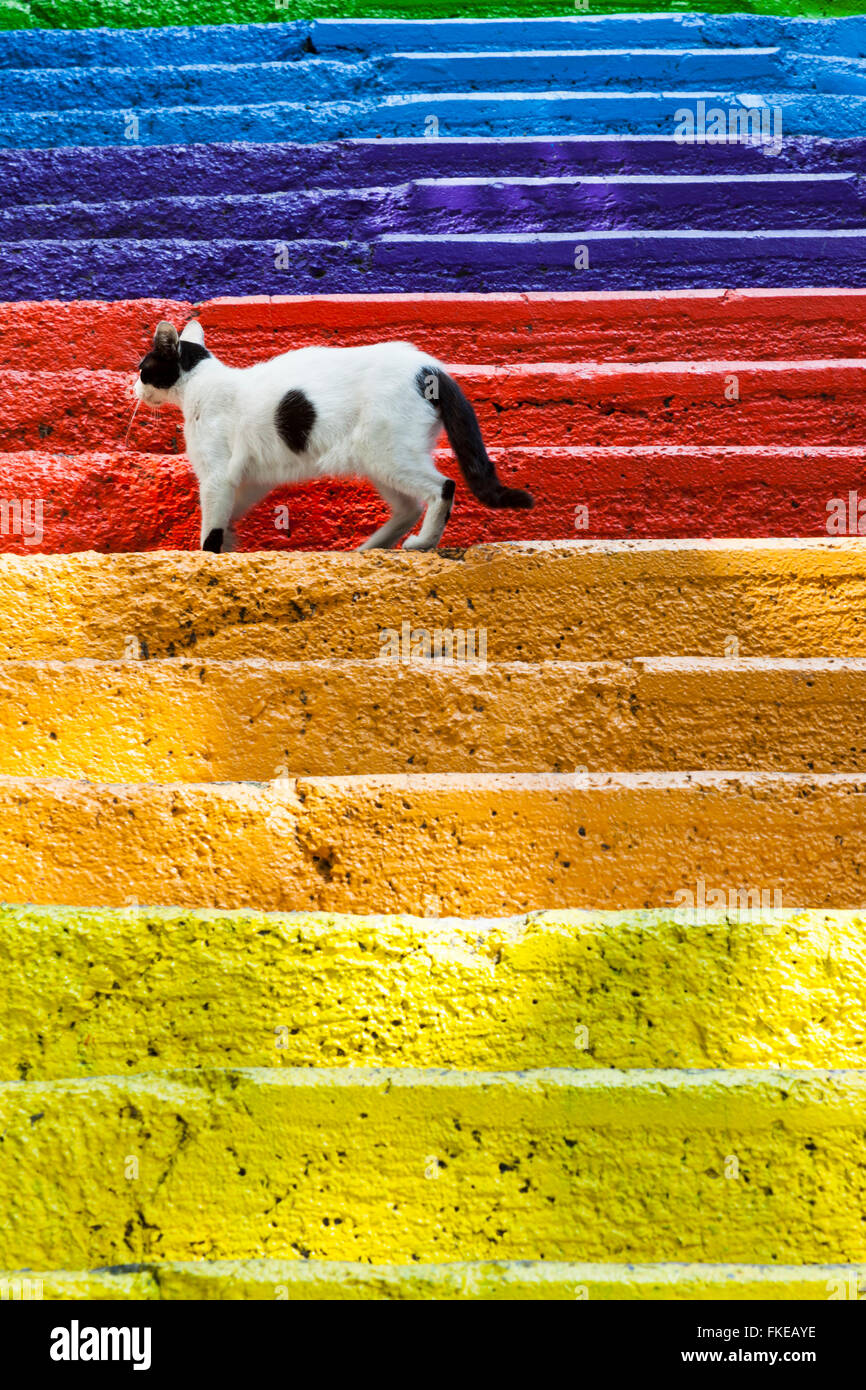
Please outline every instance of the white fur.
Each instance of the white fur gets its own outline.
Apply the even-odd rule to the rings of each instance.
[[[153,405],[167,400],[182,409],[187,452],[199,483],[202,543],[214,529],[222,529],[229,544],[231,524],[278,485],[327,476],[366,476],[391,508],[391,518],[360,547],[392,547],[415,526],[425,506],[428,510],[419,535],[406,541],[405,548],[428,549],[438,545],[451,506],[441,498],[444,478],[434,467],[431,454],[442,426],[438,412],[415,385],[419,368],[442,365],[406,342],[389,342],[371,346],[340,348],[308,347],[244,369],[230,368],[212,357],[204,359],[167,391],[135,381],[135,395]],[[291,389],[301,389],[315,408],[316,418],[304,454],[293,453],[276,430],[276,412],[283,397]],[[184,328],[182,339],[204,344],[202,327],[195,319]]]

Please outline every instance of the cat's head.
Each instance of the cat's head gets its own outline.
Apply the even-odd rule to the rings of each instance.
[[[146,403],[156,405],[169,401],[178,402],[180,389],[186,376],[205,358],[210,356],[204,344],[204,334],[199,320],[190,320],[179,335],[173,325],[163,320],[156,327],[152,346],[139,365],[139,373],[134,385],[135,395]]]

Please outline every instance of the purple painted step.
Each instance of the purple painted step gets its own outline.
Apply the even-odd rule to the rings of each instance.
[[[216,145],[68,147],[53,149],[0,149],[0,178],[4,205],[50,203],[73,197],[89,202],[109,200],[120,195],[128,199],[149,199],[157,188],[164,197],[275,192],[320,187],[345,188],[394,184],[425,177],[518,175],[693,174],[729,173],[866,171],[866,138],[835,141],[816,137],[786,139],[780,154],[770,157],[761,149],[743,145],[689,146],[658,138],[579,137],[538,139],[461,139],[361,140],[309,145],[236,143]]]
[[[866,287],[866,232],[687,232],[677,233],[600,233],[467,237],[387,236],[375,242],[296,241],[284,244],[276,256],[273,241],[161,241],[108,240],[100,242],[8,242],[0,245],[0,274],[7,299],[111,299],[162,296],[195,300],[222,295],[281,295],[301,293],[533,290],[621,290],[726,287]]]
[[[734,286],[857,286],[866,284],[866,240],[859,178],[866,167],[866,140],[790,139],[776,157],[750,146],[679,146],[669,139],[351,141],[337,145],[249,145],[0,151],[0,173],[6,194],[5,239],[0,246],[1,294],[10,299],[174,297],[196,299],[221,295],[428,291],[667,289]],[[564,185],[493,184],[493,178],[577,178],[678,177],[683,183]],[[714,202],[719,185],[687,181],[722,175],[734,180]],[[460,178],[486,178],[484,185],[454,182]],[[422,178],[450,181],[413,185]],[[777,177],[801,175],[801,184]],[[69,207],[75,197],[89,206]]]
[[[568,232],[579,236],[581,230],[727,229],[860,228],[866,226],[866,181],[852,174],[765,173],[667,178],[651,175],[522,178],[503,181],[468,177],[353,189],[318,189],[256,195],[202,196],[23,206],[0,210],[0,241],[174,237],[198,241],[214,239],[289,240],[312,239],[364,241],[396,232],[424,232],[430,234],[515,231]]]

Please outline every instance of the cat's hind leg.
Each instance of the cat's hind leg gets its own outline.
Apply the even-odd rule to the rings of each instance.
[[[438,546],[451,512],[456,485],[452,479],[445,478],[433,469],[432,473],[436,481],[431,485],[427,498],[427,509],[421,529],[417,535],[407,537],[403,545],[404,550],[432,550]]]
[[[367,539],[358,549],[363,550],[378,548],[391,548],[414,527],[421,515],[423,508],[416,497],[376,481],[374,485],[391,509],[392,514],[388,521]]]
[[[236,522],[270,493],[274,487],[273,483],[244,482],[237,488],[234,505],[231,514],[231,523]]]

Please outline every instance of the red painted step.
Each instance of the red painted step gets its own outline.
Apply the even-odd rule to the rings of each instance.
[[[845,500],[863,484],[863,454],[861,448],[705,448],[638,446],[631,448],[516,448],[496,457],[498,470],[510,481],[522,481],[534,491],[537,505],[532,513],[492,512],[480,506],[461,483],[444,542],[451,546],[520,538],[815,536],[828,534],[828,505],[835,497]],[[183,456],[127,452],[58,455],[41,452],[0,454],[0,550],[21,554],[83,550],[122,551],[198,547],[199,525],[196,482]],[[355,547],[384,520],[385,506],[365,483],[327,481],[275,492],[240,524],[241,549],[338,549]],[[447,448],[437,458],[442,471],[457,473]],[[287,505],[289,532],[283,527]]]
[[[740,360],[866,358],[866,290],[703,290],[651,293],[317,296],[212,300],[201,305],[160,300],[0,303],[0,368],[58,371],[80,368],[132,371],[142,356],[158,319],[165,318],[179,324],[198,311],[214,351],[232,365],[247,365],[271,354],[313,344],[347,345],[391,338],[408,339],[448,360],[502,363],[513,361],[673,361],[699,358]]]
[[[457,364],[452,369],[474,403],[488,443],[501,446],[676,444],[855,444],[866,436],[866,363],[866,359],[816,362],[688,362],[641,364],[514,363],[502,368]],[[62,372],[5,370],[0,378],[3,404],[0,422],[0,449],[51,448],[64,452],[122,447],[132,415],[132,374],[78,369]],[[129,433],[129,445],[141,451],[182,452],[182,420],[179,411],[167,405],[157,418],[140,409]]]
[[[508,538],[819,535],[827,533],[828,504],[859,489],[866,411],[866,291],[708,291],[670,294],[380,296],[221,300],[198,306],[212,347],[228,362],[241,365],[295,346],[409,337],[452,363],[474,401],[502,476],[532,488],[538,502],[533,513],[495,513],[479,507],[462,485],[446,539],[452,546]],[[196,486],[184,459],[181,416],[167,407],[158,420],[140,411],[123,446],[132,411],[132,372],[158,318],[182,322],[195,306],[162,300],[109,303],[0,304],[0,450],[0,509],[0,550],[125,550],[198,545]],[[382,520],[383,505],[367,485],[330,481],[273,494],[240,528],[243,547],[341,548],[359,544]],[[41,541],[35,541],[32,506],[41,503]],[[457,475],[453,456],[443,447],[442,470]],[[275,525],[289,504],[290,532]],[[29,502],[31,525],[23,526],[21,508]]]

